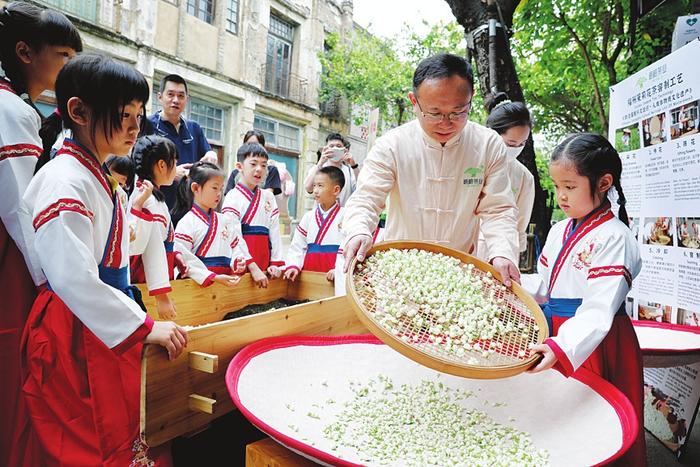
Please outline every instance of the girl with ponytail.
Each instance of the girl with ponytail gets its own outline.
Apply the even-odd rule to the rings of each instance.
[[[131,156],[136,177],[134,189],[130,198],[129,222],[132,229],[132,238],[129,246],[131,278],[132,283],[146,283],[150,294],[155,297],[158,314],[161,319],[172,319],[176,317],[176,310],[168,295],[171,290],[170,282],[173,278],[173,271],[176,260],[173,249],[174,241],[174,230],[164,196],[160,190],[160,186],[168,186],[173,183],[176,173],[177,149],[169,139],[157,136],[146,136],[138,139]],[[178,255],[180,264],[182,264],[181,255]]]
[[[583,133],[569,136],[555,148],[551,158],[550,173],[555,186],[558,204],[570,218],[552,226],[538,263],[538,270],[542,283],[539,293],[550,327],[551,338],[531,350],[542,355],[542,360],[530,371],[537,372],[556,366],[568,377],[582,366],[602,376],[625,394],[636,410],[639,426],[643,424],[643,388],[641,352],[630,318],[625,312],[624,301],[642,265],[637,241],[628,227],[624,196],[621,184],[622,163],[617,152],[607,139],[599,135]],[[640,429],[634,444],[619,461],[619,465],[646,465],[644,431]],[[611,189],[616,190],[619,207],[619,219],[614,216],[608,196]]]
[[[33,174],[42,149],[42,140],[39,133],[42,117],[34,103],[44,90],[54,90],[57,75],[64,63],[83,48],[77,29],[63,14],[23,2],[13,2],[0,8],[0,135],[0,184],[2,191],[0,198],[0,280],[6,293],[3,300],[3,310],[0,314],[0,347],[3,363],[0,370],[0,465],[16,465],[24,461],[31,465],[32,454],[27,438],[30,429],[27,423],[24,402],[20,396],[20,340],[26,319],[36,295],[36,287],[46,281],[33,248],[34,234],[29,214],[21,207],[21,199]]]
[[[67,62],[56,79],[56,99],[64,127],[71,131],[72,138],[64,140],[56,156],[37,172],[27,188],[23,201],[32,216],[35,234],[34,247],[49,285],[41,289],[28,316],[22,343],[23,360],[26,364],[23,391],[33,426],[43,450],[42,460],[49,465],[161,465],[170,461],[168,452],[148,448],[140,437],[140,363],[144,344],[158,344],[171,359],[177,358],[187,344],[187,331],[171,321],[155,321],[145,312],[138,289],[129,283],[129,229],[127,223],[127,197],[117,181],[103,168],[108,155],[128,156],[137,138],[150,92],[146,78],[133,67],[102,55],[84,54]]]

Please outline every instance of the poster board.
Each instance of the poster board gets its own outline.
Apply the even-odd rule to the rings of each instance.
[[[639,242],[643,265],[642,271],[635,281],[626,303],[628,313],[633,319],[648,320],[677,325],[700,326],[700,59],[700,40],[695,40],[610,88],[610,119],[609,138],[620,154],[623,163],[622,186],[626,198],[631,227]],[[680,456],[687,440],[700,399],[699,364],[684,367],[645,369],[645,426],[652,433]],[[667,419],[668,428],[658,420]],[[684,420],[684,427],[677,426],[680,419]]]

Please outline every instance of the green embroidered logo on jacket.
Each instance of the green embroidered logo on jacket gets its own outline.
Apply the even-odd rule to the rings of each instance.
[[[476,167],[471,167],[464,170],[464,175],[463,184],[468,187],[482,186],[483,180],[484,168],[480,166]]]

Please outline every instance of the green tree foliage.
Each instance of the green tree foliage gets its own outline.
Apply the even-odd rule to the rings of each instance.
[[[345,40],[341,40],[337,34],[333,33],[326,37],[327,50],[319,56],[323,70],[320,97],[321,103],[333,98],[339,93],[346,98],[350,106],[367,106],[380,108],[381,121],[399,124],[406,120],[407,94],[410,89],[412,71],[407,63],[399,59],[394,42],[372,36],[364,31],[355,31]]]
[[[514,19],[512,50],[526,100],[531,107],[539,128],[556,137],[571,132],[590,131],[607,134],[609,87],[669,53],[673,27],[677,16],[691,13],[692,6],[690,0],[681,0],[666,2],[638,21],[630,16],[630,2],[621,0],[524,0],[517,9]]]
[[[326,51],[319,55],[323,71],[320,97],[321,103],[334,98],[339,93],[344,96],[352,107],[376,107],[380,109],[380,116],[384,126],[392,127],[404,123],[414,117],[406,94],[412,89],[413,71],[420,60],[436,53],[446,52],[464,55],[465,49],[463,30],[456,22],[444,23],[440,22],[431,26],[426,34],[420,34],[406,26],[400,36],[394,39],[384,39],[375,37],[362,30],[356,30],[348,38],[342,39],[336,34],[330,34],[326,39]],[[478,100],[472,106],[475,110],[483,107]]]

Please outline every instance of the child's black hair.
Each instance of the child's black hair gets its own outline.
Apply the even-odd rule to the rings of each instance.
[[[341,169],[334,166],[326,166],[318,170],[317,174],[324,174],[330,178],[332,185],[338,185],[342,191],[344,187],[345,183],[345,177]]]
[[[258,143],[264,147],[265,145],[265,138],[264,134],[260,131],[255,129],[247,131],[243,138],[243,143],[247,143],[248,139],[249,139],[254,136],[255,136],[258,141]]]
[[[619,213],[617,217],[628,226],[629,222],[625,206],[626,200],[621,185],[622,163],[618,153],[606,138],[600,135],[591,133],[580,133],[568,136],[554,149],[551,159],[552,163],[563,161],[570,163],[574,166],[578,174],[588,178],[592,196],[594,195],[599,179],[606,174],[610,174],[613,179],[613,183],[618,195]]]
[[[135,100],[144,105],[140,118],[145,119],[145,106],[150,96],[148,84],[144,76],[132,66],[100,54],[82,54],[68,62],[61,70],[56,81],[56,89],[57,109],[62,118],[64,127],[73,130],[73,122],[68,114],[67,105],[70,98],[78,97],[90,111],[91,123],[91,136],[95,136],[100,123],[108,139],[112,137],[113,131],[121,128],[123,108]],[[39,161],[37,169],[49,160],[51,146],[44,143],[44,151]],[[52,132],[47,131],[42,137],[53,143],[61,130],[55,127]]]
[[[38,52],[45,46],[62,46],[69,47],[78,52],[82,52],[82,42],[78,31],[65,15],[57,11],[40,7],[26,2],[19,1],[11,3],[0,9],[0,61],[6,76],[11,82],[14,90],[20,95],[28,92],[26,78],[21,71],[21,64],[16,52],[16,46],[18,42],[22,41]]]
[[[126,176],[126,184],[125,191],[130,192],[133,187],[134,177],[134,165],[130,157],[111,155],[105,160],[104,165],[108,168],[110,172],[114,172]]]
[[[46,156],[40,159],[35,170],[39,169],[49,159],[51,148],[61,130],[61,118],[55,113],[45,119],[27,94],[26,78],[22,72],[20,62],[16,52],[16,44],[21,41],[26,43],[36,51],[40,51],[45,46],[63,46],[72,48],[76,52],[81,52],[83,47],[79,32],[65,15],[57,11],[49,9],[43,9],[35,5],[25,2],[13,2],[0,9],[0,62],[7,78],[11,81],[13,89],[21,96],[24,101],[34,109],[49,130],[45,130],[43,126],[39,133]]]
[[[268,154],[264,147],[257,143],[245,143],[238,149],[237,154],[237,161],[242,164],[246,158],[255,156],[260,157],[267,159],[269,158]]]
[[[510,128],[521,126],[525,126],[532,127],[532,121],[530,113],[526,105],[522,102],[510,102],[506,93],[500,92],[493,95],[486,103],[486,107],[490,113],[486,121],[486,126],[494,130],[499,134],[503,134]]]
[[[153,168],[161,159],[165,162],[168,168],[172,168],[176,164],[177,158],[177,149],[174,143],[167,138],[155,135],[150,135],[139,138],[134,147],[131,158],[132,158],[135,172],[139,179],[150,181],[154,185],[153,194],[156,200],[160,201],[164,201],[165,197],[156,185],[154,179]]]
[[[219,176],[224,177],[224,174],[218,166],[209,162],[198,161],[193,164],[189,170],[189,175],[181,179],[179,183],[178,188],[176,203],[171,212],[172,219],[180,219],[192,208],[194,196],[190,186],[196,182],[199,186],[203,186],[210,179],[215,176]]]

